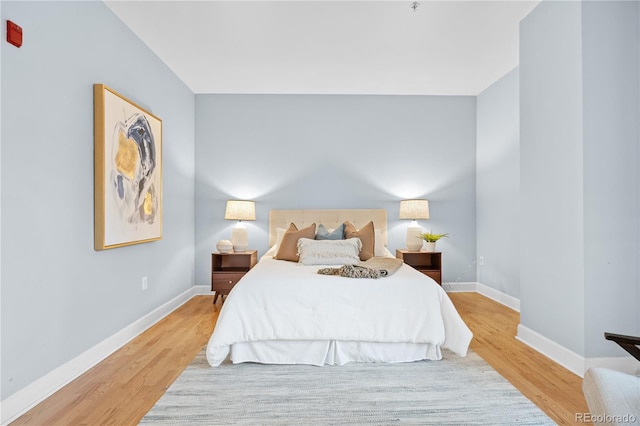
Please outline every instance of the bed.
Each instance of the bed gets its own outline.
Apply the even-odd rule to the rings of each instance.
[[[301,252],[298,261],[282,260],[282,250],[291,232],[291,223],[303,230],[323,225],[322,229],[332,231],[347,222],[357,232],[347,241],[325,244],[344,244],[350,251],[356,243],[361,254],[365,251],[360,241],[367,241],[371,225],[375,230],[375,259],[358,263],[363,266],[376,259],[394,257],[386,247],[387,230],[386,211],[382,209],[354,209],[348,210],[272,210],[270,214],[270,249],[236,285],[227,297],[221,309],[215,328],[207,346],[207,360],[211,366],[219,366],[228,358],[234,363],[250,362],[272,364],[342,365],[351,362],[381,362],[390,363],[442,359],[442,348],[447,348],[459,356],[465,356],[473,334],[461,318],[444,290],[431,278],[402,263],[390,275],[377,278],[356,278],[318,274],[319,270],[337,271],[341,269],[333,259],[324,265],[324,258],[309,263],[310,257]]]

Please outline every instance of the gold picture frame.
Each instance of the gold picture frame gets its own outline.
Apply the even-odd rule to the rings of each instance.
[[[94,84],[94,250],[102,250],[159,240],[162,236],[162,120],[103,84]]]

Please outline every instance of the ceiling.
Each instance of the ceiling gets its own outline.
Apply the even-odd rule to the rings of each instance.
[[[304,1],[300,0],[278,1],[105,1],[109,8],[161,58],[194,93],[362,94],[471,95],[476,95],[518,65],[519,23],[540,1],[510,0],[494,1],[422,0],[414,12],[409,1]]]

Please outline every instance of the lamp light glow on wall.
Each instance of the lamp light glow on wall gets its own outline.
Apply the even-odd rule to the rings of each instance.
[[[255,202],[251,201],[237,200],[228,200],[226,204],[225,217],[226,220],[238,220],[237,225],[232,230],[232,234],[231,239],[234,251],[239,252],[246,251],[248,248],[248,235],[246,226],[241,222],[244,220],[256,221],[255,210]]]
[[[405,219],[412,220],[407,229],[407,237],[406,239],[407,249],[413,251],[418,251],[422,248],[423,240],[419,237],[422,232],[422,228],[418,225],[417,220],[425,220],[430,218],[428,200],[424,199],[411,199],[409,200],[402,200],[400,203],[399,219]]]

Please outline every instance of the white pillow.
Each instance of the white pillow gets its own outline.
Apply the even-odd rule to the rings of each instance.
[[[287,230],[287,228],[282,228],[278,227],[277,229],[276,227],[276,241],[275,245],[277,248],[281,242],[283,238],[284,234]]]
[[[262,256],[265,257],[273,257],[276,255],[278,247],[279,246],[275,245],[268,249],[268,251]]]
[[[374,252],[375,250],[374,256],[378,257],[382,257],[387,256],[388,250],[386,250],[386,246],[383,239],[383,235],[381,230],[377,229],[375,229],[375,237]]]
[[[359,254],[362,244],[359,238],[351,238],[343,240],[315,240],[301,237],[298,241],[298,250],[299,262],[305,265],[348,265],[356,264],[360,262]]]
[[[387,247],[384,247],[382,257],[388,257],[395,258],[394,254],[393,254],[389,251]]]

